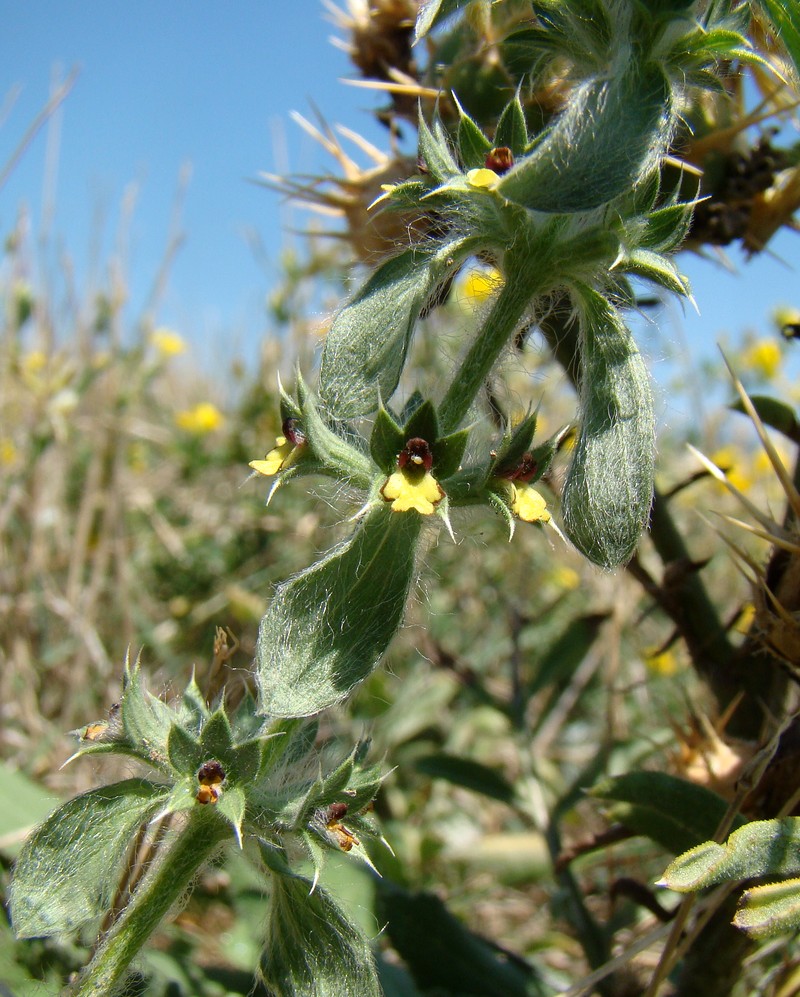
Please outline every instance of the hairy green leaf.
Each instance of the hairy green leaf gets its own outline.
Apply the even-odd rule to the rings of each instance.
[[[689,892],[729,880],[737,880],[767,876],[793,876],[800,873],[800,817],[786,817],[778,819],[750,822],[733,832],[724,845],[708,841],[679,856],[669,865],[662,878],[662,884],[679,892]]]
[[[652,64],[642,67],[634,63],[619,76],[585,83],[576,90],[567,107],[531,154],[517,163],[500,181],[495,189],[505,198],[532,210],[563,213],[591,210],[628,191],[656,165],[670,133],[671,103],[670,86],[659,67]]]
[[[797,4],[783,0],[756,0],[758,6],[762,9],[790,56],[794,64],[795,72],[800,79],[800,8]]]
[[[27,839],[17,862],[9,898],[12,921],[17,937],[40,937],[72,932],[100,916],[110,905],[127,847],[134,832],[156,812],[165,796],[165,787],[140,779],[130,779],[81,794],[55,810]]]
[[[655,447],[653,402],[648,372],[631,336],[614,307],[600,294],[582,285],[575,296],[581,315],[582,350],[580,388],[581,422],[577,442],[562,496],[565,533],[572,543],[593,562],[607,569],[620,565],[630,558],[646,525],[653,495]]]
[[[415,32],[415,42],[419,41],[435,27],[443,22],[460,8],[466,6],[469,0],[425,0],[420,6],[420,10],[417,18]]]
[[[320,367],[319,393],[327,415],[335,419],[346,419],[370,413],[376,409],[380,401],[388,402],[397,387],[413,331],[423,306],[440,281],[454,268],[456,246],[450,244],[437,253],[414,249],[410,249],[387,261],[375,271],[351,302],[336,316],[326,339]]]
[[[274,875],[272,879],[267,936],[260,963],[261,976],[270,991],[284,997],[383,997],[368,940],[323,887],[318,884],[312,891],[311,881],[301,877]]]
[[[783,882],[765,885],[746,890],[742,895],[733,923],[749,935],[761,938],[784,932],[795,931],[800,927],[800,879],[795,878]]]
[[[404,609],[415,573],[416,544],[422,522],[417,512],[394,513],[383,507],[375,507],[363,518],[353,535],[312,566],[280,586],[260,626],[256,652],[256,664],[262,712],[276,716],[301,716],[313,714],[343,699],[376,666],[402,622]]]

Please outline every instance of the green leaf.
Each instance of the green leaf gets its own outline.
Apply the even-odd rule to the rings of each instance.
[[[600,294],[582,285],[575,297],[581,316],[582,351],[579,395],[582,415],[578,439],[562,495],[562,507],[566,537],[588,558],[604,568],[614,568],[630,559],[648,519],[653,494],[655,449],[653,404],[648,372],[632,338],[614,307]]]
[[[261,975],[268,989],[282,997],[341,997],[346,994],[355,997],[383,997],[369,943],[359,928],[320,884],[312,891],[312,883],[304,878],[275,875],[272,879],[267,936],[260,964]]]
[[[662,884],[679,892],[689,892],[729,880],[738,880],[768,876],[793,876],[800,873],[800,817],[788,817],[779,819],[751,822],[746,824],[731,834],[725,845],[708,841],[679,856],[669,865],[662,878]]]
[[[755,887],[747,890],[743,893],[732,923],[752,937],[762,938],[784,932],[795,931],[800,927],[800,879],[796,878],[782,882]]]
[[[628,191],[656,165],[670,132],[671,96],[669,84],[660,68],[652,63],[642,68],[634,63],[620,76],[592,81],[579,87],[556,122],[530,155],[518,162],[500,181],[495,190],[509,200],[535,211],[565,213],[591,210]]]
[[[230,723],[224,710],[220,708],[213,713],[203,727],[200,736],[200,743],[206,760],[215,759],[222,761],[226,760],[233,746],[233,738]]]
[[[480,995],[484,997],[536,997],[552,991],[542,984],[535,969],[520,958],[503,958],[496,947],[461,924],[438,897],[426,892],[412,893],[385,879],[376,881],[377,915],[380,923],[386,923],[386,932],[392,944],[411,971],[417,985],[424,993],[435,992],[451,995]]]
[[[49,936],[73,932],[103,914],[110,905],[130,839],[139,827],[155,813],[165,796],[165,787],[140,779],[130,779],[81,794],[55,810],[27,839],[17,862],[10,892],[9,901],[14,930],[18,938]]]
[[[210,715],[210,713],[203,694],[196,682],[194,673],[183,694],[178,709],[178,720],[182,725],[197,734],[202,725]]]
[[[528,142],[527,126],[524,111],[517,95],[504,109],[498,123],[494,143],[495,147],[506,147],[510,148],[515,158],[522,156],[526,150]]]
[[[414,767],[420,772],[432,778],[443,779],[453,784],[510,805],[515,799],[514,787],[496,770],[475,761],[442,752],[418,758]]]
[[[244,790],[237,786],[232,786],[224,788],[216,805],[217,812],[226,819],[233,828],[240,847],[242,846],[242,823],[244,819],[246,807],[246,796]]]
[[[432,446],[433,466],[436,477],[442,480],[447,479],[459,469],[466,447],[470,433],[469,429],[463,429],[444,437],[437,439]]]
[[[419,437],[432,445],[439,435],[439,426],[436,411],[431,402],[426,400],[416,407],[409,417],[403,429],[404,443],[410,438]]]
[[[571,676],[586,655],[599,634],[601,625],[607,618],[607,614],[598,613],[585,615],[572,620],[566,629],[560,634],[535,666],[535,676],[524,692],[526,701],[542,689],[555,682],[561,681]]]
[[[199,742],[178,724],[173,724],[170,730],[167,742],[167,748],[170,763],[174,770],[184,775],[193,774],[204,761],[203,750]]]
[[[458,103],[454,94],[460,117],[457,135],[460,161],[464,170],[475,168],[480,168],[484,166],[487,153],[491,150],[492,144],[479,127],[466,113]]]
[[[800,424],[793,408],[789,405],[779,400],[768,396],[756,395],[750,396],[750,400],[763,423],[775,429],[784,435],[794,443],[800,443]],[[742,401],[738,400],[730,406],[732,410],[740,412],[745,411]]]
[[[423,0],[417,17],[414,42],[418,42],[435,27],[439,25],[461,8],[466,6],[470,0]]]
[[[659,253],[644,249],[634,249],[625,258],[620,266],[624,271],[646,279],[680,296],[687,296],[691,293],[687,278],[682,275],[672,261]]]
[[[302,414],[301,418],[309,448],[323,468],[333,472],[339,478],[350,481],[362,487],[368,487],[373,470],[370,459],[343,435],[334,431],[321,416],[313,395],[298,371],[297,380],[297,388],[302,407]]]
[[[422,520],[416,512],[393,513],[385,507],[375,507],[364,517],[353,535],[312,566],[280,586],[260,626],[256,652],[256,666],[262,712],[281,717],[310,715],[340,701],[375,668],[401,623],[415,572],[416,548]]]
[[[788,3],[784,0],[756,0],[757,4],[762,10],[771,24],[793,61],[796,74],[800,77],[800,9],[796,3]]]
[[[656,842],[669,851],[675,854],[697,845],[714,835],[727,814],[728,806],[726,801],[706,788],[663,772],[631,772],[619,777],[606,779],[591,789],[589,795],[612,803],[609,813],[611,819]],[[744,818],[737,816],[735,820],[736,827],[744,823]]]
[[[451,243],[437,254],[412,248],[387,261],[375,271],[353,299],[335,318],[324,345],[319,378],[319,394],[327,415],[335,419],[346,419],[370,413],[393,395],[399,381],[412,335],[421,310],[438,283],[457,265],[456,246]]]
[[[381,407],[376,416],[370,438],[370,452],[375,463],[387,474],[391,473],[395,468],[398,456],[405,445],[406,435],[385,408]]]
[[[6,856],[16,854],[30,830],[52,812],[58,802],[52,791],[45,788],[7,764],[0,764],[0,781],[9,800],[13,800],[13,806],[0,809],[0,851]]]
[[[447,138],[439,122],[434,120],[433,130],[430,129],[420,113],[418,123],[419,156],[431,178],[438,184],[446,183],[450,178],[459,174],[460,170],[450,150]]]
[[[168,737],[174,718],[174,713],[166,703],[149,693],[143,683],[140,667],[137,662],[132,671],[126,669],[125,684],[120,708],[123,728],[135,754],[155,767],[166,769],[166,746]]]

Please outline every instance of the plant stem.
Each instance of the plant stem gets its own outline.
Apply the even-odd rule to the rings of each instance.
[[[528,253],[515,254],[509,251],[506,256],[505,281],[488,316],[463,360],[438,409],[442,434],[454,432],[467,414],[503,349],[511,339],[524,312],[540,289],[533,278],[538,268],[531,265],[534,261]]]
[[[170,848],[164,851],[158,864],[133,895],[128,905],[105,938],[69,993],[73,997],[110,997],[124,980],[128,967],[160,922],[187,889],[193,877],[223,839],[231,835],[230,826],[209,808],[195,808]]]

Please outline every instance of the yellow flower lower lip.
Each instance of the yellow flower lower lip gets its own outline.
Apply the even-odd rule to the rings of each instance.
[[[276,438],[276,447],[267,453],[264,459],[250,461],[249,466],[258,473],[267,476],[273,476],[286,465],[291,454],[296,449],[295,445],[282,436]]]
[[[523,521],[533,523],[537,522],[546,523],[550,521],[551,517],[546,505],[546,499],[534,488],[526,483],[517,484],[510,482],[504,482],[507,496],[514,514]]]
[[[381,489],[381,494],[385,500],[391,502],[392,511],[399,512],[414,510],[424,515],[430,515],[435,511],[435,507],[444,496],[444,492],[439,484],[430,472],[426,472],[419,480],[415,480],[398,470],[391,475]]]

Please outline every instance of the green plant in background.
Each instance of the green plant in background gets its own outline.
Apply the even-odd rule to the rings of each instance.
[[[389,936],[425,992],[492,994],[555,992],[540,967],[500,959],[484,941],[466,932],[441,904],[405,885],[402,864],[372,851],[381,835],[369,809],[383,781],[361,741],[339,765],[323,767],[314,747],[318,714],[382,680],[376,669],[403,624],[425,552],[440,522],[454,539],[462,523],[498,516],[513,540],[517,521],[559,532],[592,563],[608,570],[624,565],[685,641],[695,669],[740,737],[762,736],[764,706],[783,719],[787,682],[776,661],[797,665],[794,645],[776,623],[763,641],[768,614],[793,627],[789,595],[757,568],[759,627],[735,650],[673,518],[670,497],[655,493],[655,421],[649,375],[625,319],[642,282],[685,298],[691,291],[671,256],[686,239],[700,239],[691,216],[704,191],[693,166],[704,140],[730,112],[743,68],[770,69],[775,56],[750,21],[757,14],[798,65],[798,19],[768,5],[678,0],[578,0],[460,4],[432,0],[419,11],[415,37],[430,44],[429,65],[418,78],[419,94],[442,93],[433,115],[418,114],[418,161],[399,163],[396,179],[382,167],[378,206],[387,233],[407,232],[404,243],[387,251],[331,322],[313,388],[298,373],[294,393],[280,388],[280,436],[252,471],[297,494],[301,476],[325,477],[353,516],[348,535],[318,560],[277,587],[254,642],[254,696],[217,674],[204,692],[193,680],[173,705],[145,691],[139,666],[126,670],[122,699],[107,719],[81,729],[78,755],[119,754],[145,764],[152,774],[90,790],[58,808],[29,838],[17,861],[8,904],[15,930],[22,938],[59,935],[103,923],[90,960],[71,986],[74,995],[114,993],[147,939],[225,842],[246,849],[269,879],[269,912],[260,962],[261,986],[274,994],[391,993],[391,974],[374,962],[366,935],[319,880],[326,852],[347,852],[389,873],[377,892]],[[562,851],[562,824],[618,747],[615,733],[567,780],[551,779],[546,801],[530,802],[543,777],[534,746],[551,744],[562,708],[558,690],[592,657],[603,613],[571,620],[536,657],[538,673],[526,679],[518,673],[509,699],[476,681],[472,690],[487,714],[512,726],[521,775],[515,788],[482,765],[442,752],[417,760],[420,770],[501,802],[538,829],[557,867],[562,904],[600,993],[621,993],[624,982],[611,958],[613,924],[601,925],[588,908]],[[795,874],[797,864],[772,855],[777,842],[790,851],[797,833],[788,818],[744,824],[745,790],[729,806],[712,789],[661,773],[639,771],[634,751],[626,774],[593,790],[629,835],[645,836],[674,854],[694,847],[664,875],[674,889],[697,889],[727,878]],[[535,437],[546,407],[513,420],[496,401],[510,355],[537,329],[577,389],[576,430]],[[475,257],[498,273],[481,320],[444,375],[418,362],[433,328],[416,326],[445,302],[459,269]],[[677,993],[729,993],[745,955],[722,899],[708,905],[685,946]],[[409,76],[411,25],[403,19],[389,32],[385,5],[374,5],[374,35],[353,33],[360,66],[371,66],[368,41],[384,29]],[[792,884],[747,894],[771,926],[794,897]],[[740,237],[769,229],[762,204],[737,187]],[[201,405],[182,413],[189,467],[197,463],[188,440],[217,424],[218,411]],[[785,185],[776,183],[772,209],[791,217],[797,168],[785,153]],[[792,519],[760,530],[792,559],[798,550]],[[657,581],[636,550],[647,526],[665,574]],[[375,718],[375,739],[390,749],[404,744],[389,715]],[[754,793],[772,756],[754,749],[746,791]],[[393,96],[392,122],[412,114],[392,80],[384,62],[381,74]],[[649,986],[654,994],[677,953],[678,927]],[[760,400],[764,421],[788,425],[786,406]],[[755,196],[771,190],[778,160],[754,185]],[[562,487],[551,468],[573,443]],[[703,842],[737,825],[727,848]],[[560,492],[561,530],[545,496]],[[720,242],[722,208],[705,220]],[[800,511],[788,479],[783,482],[793,516]],[[448,657],[432,636],[430,659]],[[405,724],[426,711],[411,702]],[[791,808],[791,790],[770,806]],[[719,178],[717,205],[731,191]],[[541,715],[533,721],[527,702],[540,703]],[[604,843],[601,834],[575,856]]]

